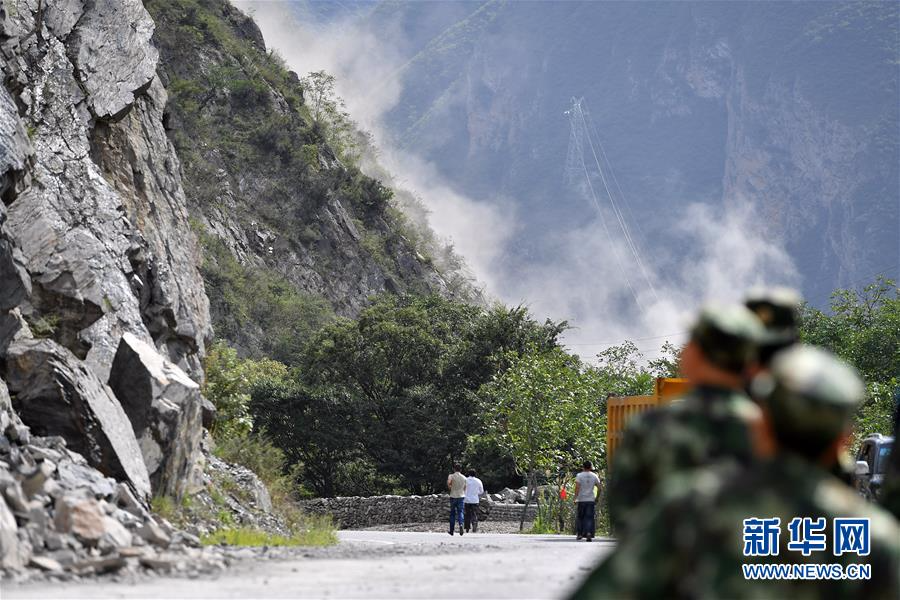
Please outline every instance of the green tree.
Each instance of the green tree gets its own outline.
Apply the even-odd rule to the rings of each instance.
[[[527,483],[526,510],[540,473],[559,473],[562,479],[581,460],[598,460],[605,436],[605,424],[602,411],[603,397],[596,372],[583,366],[578,359],[557,348],[543,351],[534,350],[516,358],[510,368],[483,389],[485,408],[493,421],[497,437],[511,454],[519,471],[525,474]]]
[[[304,98],[312,119],[314,131],[320,135],[322,139],[336,149],[339,154],[352,153],[355,149],[355,125],[346,110],[344,102],[337,94],[335,90],[335,77],[323,70],[311,72],[305,77],[301,79],[301,85],[304,91]]]
[[[202,392],[216,407],[217,413],[211,432],[214,438],[222,439],[247,436],[253,427],[253,420],[250,409],[251,392],[254,387],[265,382],[276,382],[286,380],[288,373],[287,368],[282,364],[269,359],[254,360],[238,358],[237,351],[223,342],[216,342],[209,348],[205,361],[206,380]]]
[[[493,307],[488,310],[436,296],[403,296],[381,295],[354,320],[340,319],[324,327],[305,346],[299,357],[297,376],[290,386],[259,389],[253,396],[252,412],[257,423],[282,447],[291,462],[302,465],[305,484],[324,495],[347,493],[359,484],[359,476],[348,482],[346,472],[363,470],[378,474],[377,481],[363,482],[364,489],[399,488],[420,493],[442,490],[449,464],[473,453],[466,451],[472,437],[484,431],[484,418],[479,411],[478,391],[527,347],[554,348],[563,324],[535,322],[524,308]],[[505,482],[515,477],[508,452],[485,439],[478,447],[481,457],[504,470],[497,477]]]
[[[327,497],[334,496],[340,485],[342,475],[348,467],[362,456],[361,427],[356,400],[343,389],[335,386],[312,388],[290,381],[270,381],[253,389],[251,406],[255,423],[278,447],[282,448],[289,463],[300,467],[300,477],[319,496]]]
[[[877,432],[889,434],[892,428],[893,395],[898,388],[900,375],[900,291],[893,280],[881,277],[861,290],[839,289],[832,294],[829,313],[806,305],[801,310],[800,330],[801,340],[806,343],[819,345],[826,348],[856,367],[866,383],[866,399],[854,418],[854,448],[863,436]]]
[[[633,342],[627,341],[619,345],[608,348],[597,355],[597,365],[596,370],[599,384],[604,392],[604,398],[611,395],[616,396],[623,396],[649,394],[653,390],[654,375],[644,367],[643,356]]]
[[[653,377],[675,378],[680,376],[680,356],[683,346],[677,346],[666,340],[661,348],[659,356],[648,361],[648,367]]]
[[[342,320],[324,328],[309,344],[302,365],[303,376],[310,385],[337,385],[355,399],[363,426],[363,442],[366,453],[384,474],[397,477],[410,490],[421,492],[437,489],[448,463],[461,455],[465,445],[466,431],[473,426],[475,395],[445,379],[449,363],[479,311],[475,307],[451,302],[439,297],[397,297],[385,295],[380,297],[354,321]]]

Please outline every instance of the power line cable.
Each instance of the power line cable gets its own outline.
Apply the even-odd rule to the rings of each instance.
[[[639,219],[635,218],[634,214],[629,203],[625,201],[625,197],[614,170],[612,169],[612,165],[607,156],[601,141],[598,129],[593,119],[589,110],[584,110],[591,132],[592,130],[596,139],[600,154],[606,165],[616,188],[628,214],[630,221],[637,229],[642,240],[646,240],[646,236],[643,230]]]
[[[577,112],[586,131],[589,146],[612,208],[623,234],[627,244],[640,270],[647,285],[653,294],[655,299],[659,302],[659,297],[633,240],[629,229],[623,215],[614,199],[602,167],[588,127],[583,111],[579,104]]]
[[[586,179],[592,200],[599,213],[601,223],[606,234],[611,244],[616,262],[629,289],[638,307],[645,316],[646,314],[645,310],[629,278],[614,241],[604,218],[586,165],[582,154],[580,158],[580,163]],[[570,120],[570,124],[573,129],[573,135],[576,124],[574,118]],[[576,103],[576,111],[580,105]]]

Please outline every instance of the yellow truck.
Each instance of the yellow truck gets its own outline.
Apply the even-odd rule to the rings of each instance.
[[[612,464],[612,460],[616,447],[620,442],[626,425],[629,419],[638,414],[668,402],[673,398],[681,395],[689,389],[690,385],[689,380],[682,378],[656,378],[653,395],[637,396],[609,397],[607,401],[607,444],[606,449],[607,465]]]

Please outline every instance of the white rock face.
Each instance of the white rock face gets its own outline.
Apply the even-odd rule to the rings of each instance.
[[[87,4],[84,11],[78,20],[69,45],[74,49],[74,66],[79,80],[86,91],[91,112],[99,118],[113,118],[130,109],[135,99],[155,78],[158,52],[150,42],[154,29],[154,23],[140,2],[117,0],[96,0]]]
[[[178,161],[161,125],[166,96],[154,77],[159,55],[149,40],[155,26],[139,0],[58,1],[41,14],[35,0],[18,3],[16,12],[0,22],[5,60],[2,68],[15,91],[21,123],[16,125],[15,105],[0,98],[0,146],[17,150],[3,163],[4,202],[10,207],[4,235],[21,251],[34,290],[20,308],[27,320],[53,318],[53,338],[88,363],[105,381],[122,333],[129,332],[156,347],[198,380],[203,377],[200,361],[211,332],[208,304],[199,270],[197,242],[189,226]],[[23,158],[21,136],[14,135],[24,125],[34,149],[29,164]],[[28,35],[42,16],[42,36]],[[23,171],[40,185],[21,185]]]

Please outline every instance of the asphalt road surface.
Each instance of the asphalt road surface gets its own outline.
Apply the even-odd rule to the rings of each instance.
[[[2,599],[28,598],[162,598],[166,599],[185,598],[474,598],[499,599],[564,598],[612,548],[612,541],[597,538],[590,544],[567,536],[483,534],[450,537],[446,534],[405,532],[341,531],[339,545],[328,548],[298,551],[295,555],[278,559],[245,559],[215,578],[150,577],[129,582],[106,579],[72,582],[36,582],[17,585],[2,583]]]

